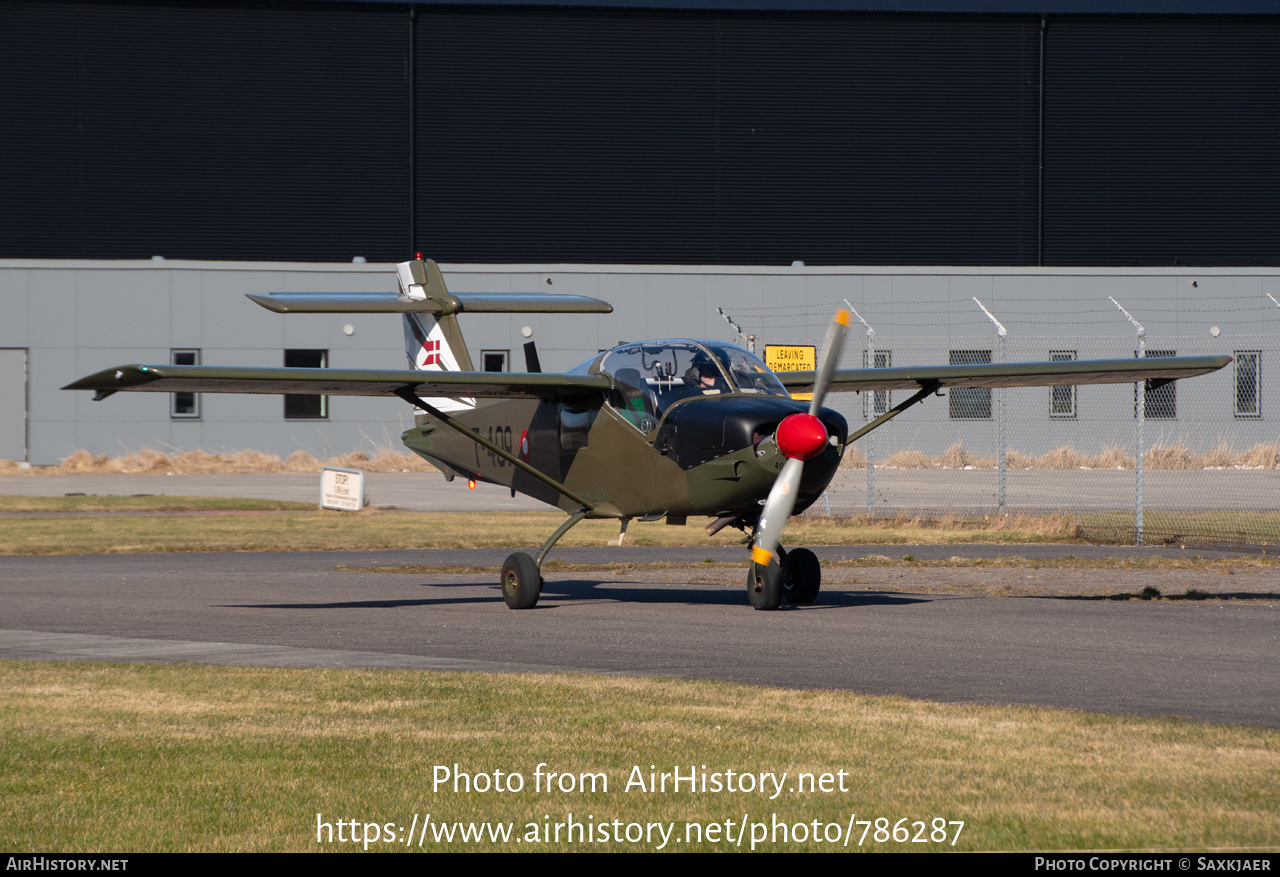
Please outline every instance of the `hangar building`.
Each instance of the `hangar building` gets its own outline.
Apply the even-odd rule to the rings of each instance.
[[[589,2],[229,2],[21,0],[0,5],[1,118],[0,241],[0,399],[7,431],[0,456],[49,463],[75,447],[114,452],[162,441],[181,447],[346,450],[362,431],[377,444],[399,432],[396,412],[363,399],[335,401],[319,424],[287,422],[279,401],[212,396],[182,420],[162,398],[89,403],[52,390],[78,375],[119,362],[196,355],[201,363],[281,364],[288,351],[327,351],[327,365],[400,365],[399,329],[257,314],[240,294],[277,289],[389,289],[389,264],[419,250],[445,264],[457,288],[583,290],[614,302],[619,314],[536,326],[547,367],[564,367],[617,340],[678,333],[733,337],[713,307],[756,315],[761,337],[806,337],[817,312],[844,298],[885,314],[919,316],[921,338],[955,332],[945,316],[973,296],[1051,302],[1061,312],[1112,294],[1171,305],[1155,323],[1193,334],[1265,331],[1272,314],[1259,306],[1280,264],[1280,116],[1273,93],[1280,69],[1280,15],[1256,0],[1168,3],[877,0],[593,0]],[[474,353],[519,350],[518,320],[467,328]],[[788,327],[781,318],[788,306],[806,314]],[[1043,334],[1079,331],[1058,319]],[[1261,412],[1246,427],[1265,434]]]

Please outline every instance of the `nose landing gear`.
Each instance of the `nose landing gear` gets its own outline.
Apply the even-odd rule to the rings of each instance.
[[[754,609],[765,611],[777,610],[784,599],[793,604],[799,605],[812,603],[816,599],[821,583],[821,571],[818,559],[812,551],[802,548],[787,552],[779,546],[778,553],[782,561],[771,557],[766,564],[753,560],[748,569],[747,588],[749,600]]]

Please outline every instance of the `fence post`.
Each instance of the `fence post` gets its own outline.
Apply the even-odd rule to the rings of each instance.
[[[873,513],[874,509],[875,438],[874,430],[866,435],[867,441],[866,447],[867,491],[866,503],[868,514]],[[867,340],[868,367],[875,368],[875,357],[874,334],[868,327]],[[874,391],[870,391],[869,401],[871,406],[870,417],[875,418]]]
[[[1005,388],[996,388],[997,410],[998,470],[998,512],[1003,514],[1006,510],[1007,436],[1005,398]],[[1007,362],[1007,330],[982,304],[977,298],[973,299],[997,328],[997,333],[999,338],[1000,362]]]
[[[753,354],[757,354],[756,346],[757,336],[755,335],[746,333],[744,329],[737,323],[721,308],[717,306],[716,310],[733,329],[742,340],[745,347]]]
[[[867,488],[866,507],[869,514],[874,513],[874,500],[875,496],[874,477],[874,453],[875,445],[874,430],[866,435],[866,452]],[[875,358],[874,329],[857,313],[846,297],[845,304],[866,329],[867,347],[867,368],[875,368]],[[875,410],[875,391],[871,389],[868,399],[870,406],[870,419],[874,419],[877,414]]]
[[[1136,451],[1135,474],[1135,545],[1143,546],[1144,512],[1143,487],[1144,455],[1145,381],[1135,382],[1135,418],[1136,426],[1135,437]],[[1109,297],[1136,329],[1139,348],[1137,358],[1145,358],[1145,330],[1113,297]]]

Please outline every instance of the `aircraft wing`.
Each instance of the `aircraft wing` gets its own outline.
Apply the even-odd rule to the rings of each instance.
[[[1162,383],[1216,371],[1231,362],[1230,356],[1200,356],[1057,361],[835,370],[829,388],[830,392],[907,389],[916,390],[932,385],[936,388],[957,387],[988,388],[1127,383],[1153,379]],[[815,371],[782,371],[775,374],[789,391],[803,392],[812,390],[816,379]]]
[[[421,398],[529,397],[556,399],[596,394],[609,390],[609,378],[602,376],[541,373],[467,372],[293,368],[252,368],[212,366],[126,365],[91,374],[63,388],[69,390],[96,390],[95,401],[119,391],[337,395],[358,396],[394,396],[406,387]]]
[[[579,295],[527,293],[466,293],[452,294],[449,303],[429,299],[410,299],[387,294],[365,293],[271,293],[267,294],[246,294],[252,301],[276,313],[447,313],[585,313],[606,314],[612,312],[612,305],[601,300]]]

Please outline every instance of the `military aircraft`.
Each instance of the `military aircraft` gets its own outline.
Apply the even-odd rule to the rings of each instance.
[[[838,310],[828,332],[819,370],[775,373],[743,346],[712,340],[669,339],[620,344],[561,374],[542,373],[532,344],[526,344],[527,374],[475,372],[457,322],[461,313],[611,313],[609,303],[588,297],[540,294],[451,294],[436,263],[419,257],[398,265],[399,294],[274,293],[247,297],[277,313],[398,313],[403,315],[409,371],[154,365],[123,365],[82,378],[63,389],[96,390],[95,401],[121,391],[397,396],[416,408],[415,425],[401,436],[406,446],[446,473],[499,484],[557,506],[569,515],[534,555],[514,552],[503,565],[500,581],[504,601],[513,609],[533,608],[542,588],[541,566],[551,548],[571,527],[587,517],[620,520],[619,546],[632,518],[683,524],[688,516],[710,516],[709,534],[731,526],[742,531],[750,553],[747,588],[750,605],[760,610],[813,602],[820,590],[820,567],[812,551],[780,545],[785,522],[822,496],[850,443],[945,388],[990,388],[1150,381],[1152,386],[1213,371],[1232,361],[1226,356],[1015,363],[836,370],[849,312]],[[852,433],[842,415],[822,405],[826,392],[905,390],[914,394]],[[792,399],[792,393],[812,393],[808,404]]]

